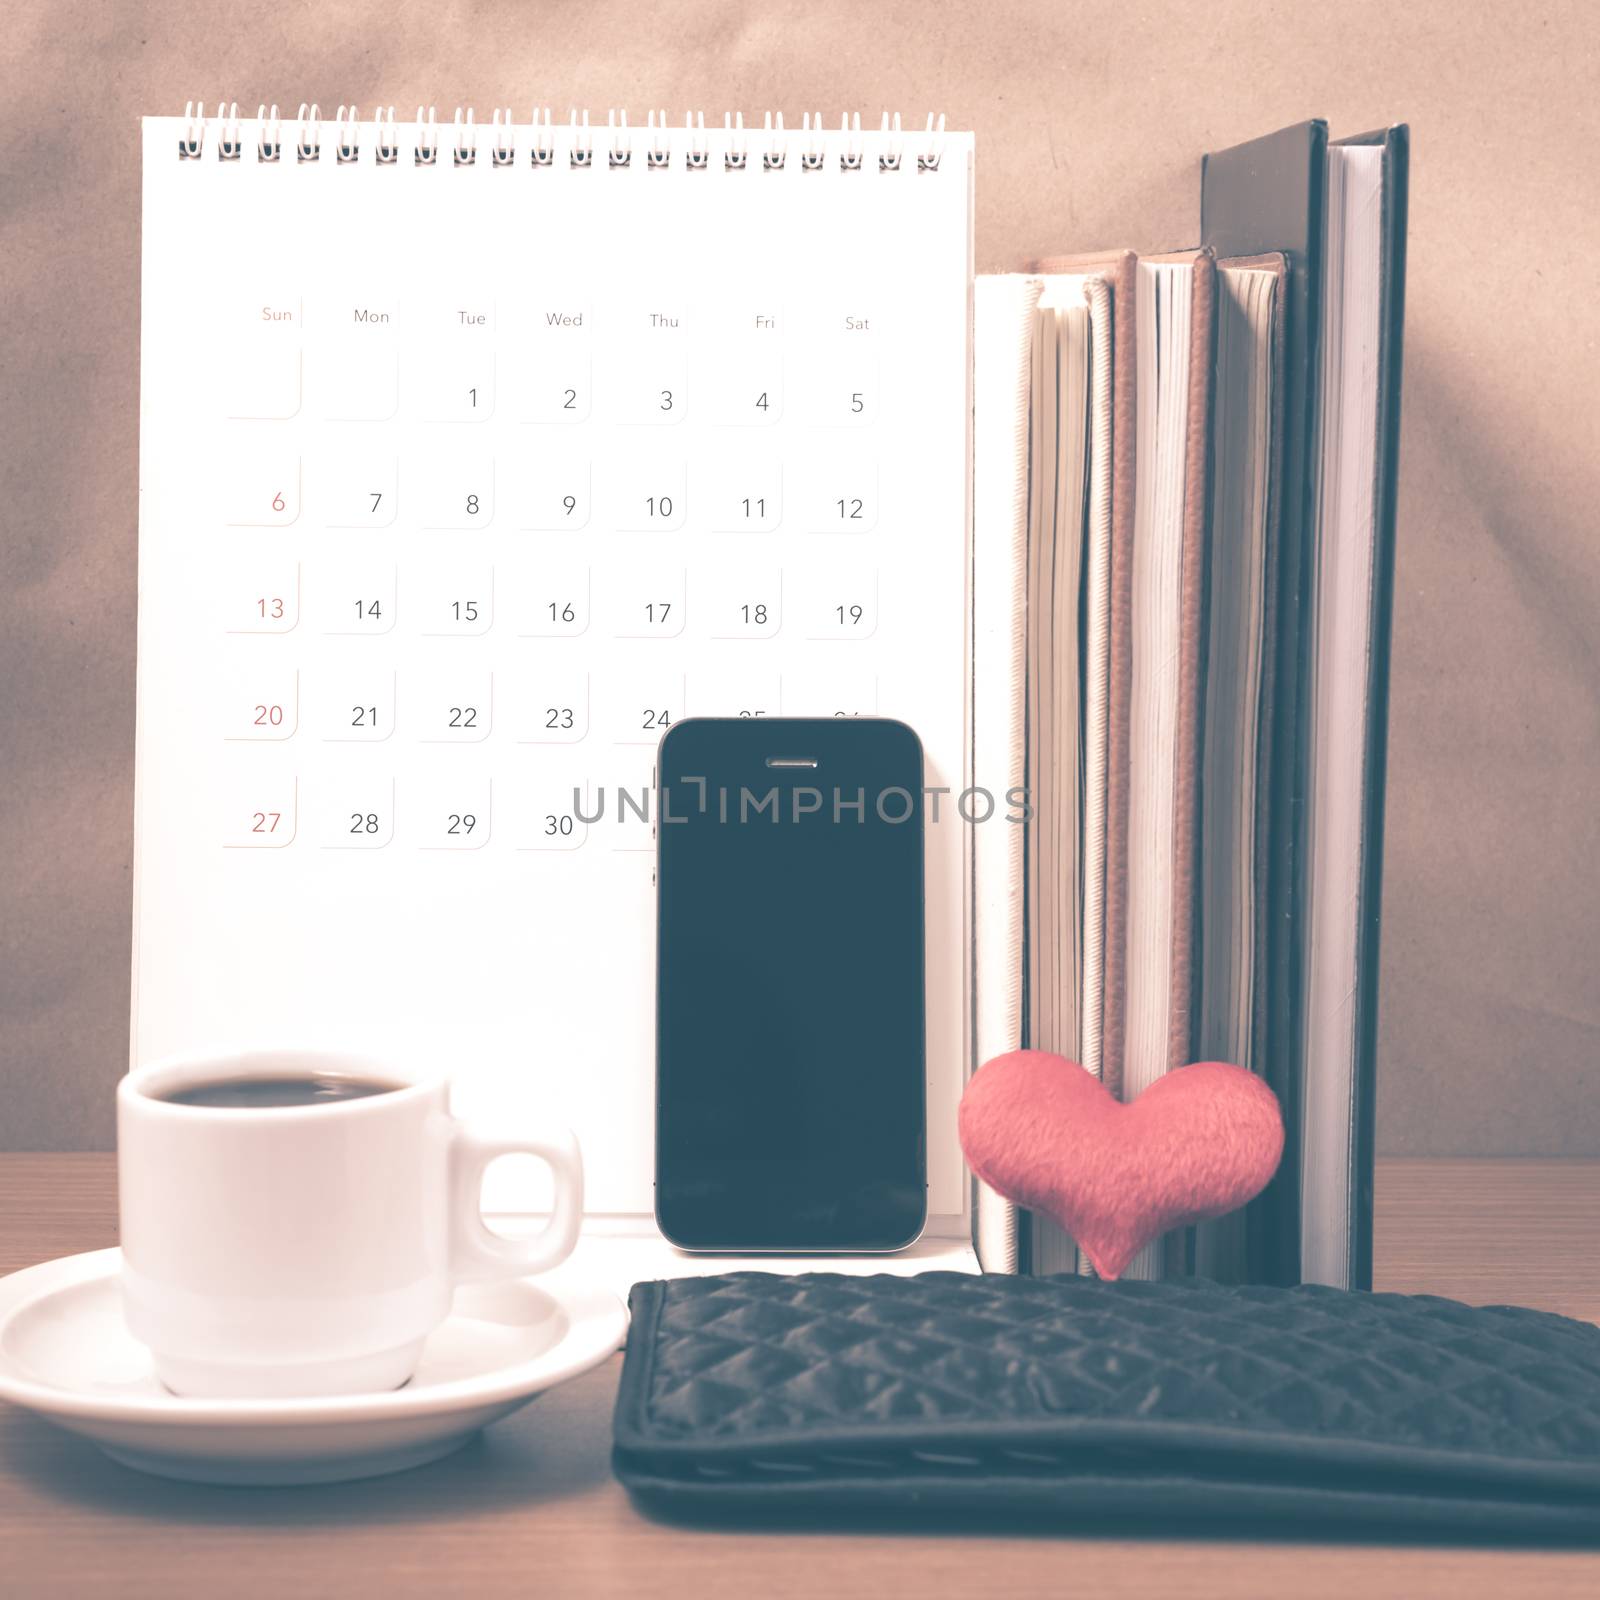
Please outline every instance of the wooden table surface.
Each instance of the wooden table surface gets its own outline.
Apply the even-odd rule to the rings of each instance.
[[[587,1596],[791,1597],[1022,1600],[1027,1596],[1308,1597],[1600,1595],[1600,1555],[1583,1551],[1334,1543],[957,1533],[704,1531],[653,1522],[635,1511],[608,1471],[609,1420],[620,1357],[495,1426],[454,1457],[396,1477],[309,1489],[237,1489],[182,1485],[146,1477],[110,1463],[89,1444],[10,1407],[0,1406],[0,1594],[11,1600],[30,1595],[291,1596],[517,1595],[520,1600],[578,1600]],[[1600,1268],[1593,1231],[1600,1215],[1600,1162],[1394,1161],[1379,1165],[1377,1287],[1438,1293],[1474,1302],[1513,1301],[1600,1321]],[[117,1242],[113,1157],[100,1155],[0,1155],[0,1272]]]

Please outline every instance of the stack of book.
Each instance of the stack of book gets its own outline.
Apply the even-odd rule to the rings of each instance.
[[[1167,256],[1118,253],[1040,261],[1033,273],[978,280],[975,325],[974,779],[996,793],[1025,786],[1032,815],[1024,827],[975,829],[975,1048],[979,1061],[1022,1044],[1078,1059],[1124,1101],[1191,1060],[1227,1060],[1264,1075],[1284,1107],[1287,1138],[1280,1174],[1249,1210],[1147,1246],[1127,1276],[1193,1271],[1233,1281],[1370,1285],[1377,948],[1406,218],[1407,129],[1330,143],[1325,124],[1312,121],[1204,159],[1201,248]],[[983,1265],[998,1270],[1083,1270],[1071,1239],[979,1187],[976,1236]]]

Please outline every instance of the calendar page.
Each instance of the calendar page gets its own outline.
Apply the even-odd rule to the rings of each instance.
[[[197,1048],[327,1044],[423,1060],[455,1079],[457,1111],[502,1122],[567,1120],[580,1135],[592,1216],[643,1219],[653,1212],[653,757],[663,730],[689,716],[894,715],[922,736],[931,789],[927,862],[929,1183],[933,1232],[956,1233],[967,1207],[954,1113],[967,1068],[966,757],[971,136],[764,132],[330,121],[145,120],[134,1061]],[[539,1208],[540,1177],[502,1162],[487,1198],[501,1211]]]

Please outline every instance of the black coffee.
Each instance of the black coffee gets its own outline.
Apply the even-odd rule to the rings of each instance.
[[[406,1087],[402,1083],[345,1075],[321,1074],[317,1075],[279,1075],[226,1079],[194,1084],[153,1096],[159,1100],[179,1105],[220,1109],[251,1109],[297,1107],[338,1103],[385,1094]]]

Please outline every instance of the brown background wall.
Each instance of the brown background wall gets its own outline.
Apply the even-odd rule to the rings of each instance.
[[[1033,253],[1115,244],[1160,249],[1195,240],[1199,154],[1318,113],[1340,134],[1407,119],[1413,132],[1411,243],[1394,663],[1380,1074],[1380,1143],[1388,1152],[1600,1154],[1600,224],[1600,187],[1591,122],[1600,74],[1600,24],[1593,4],[1333,3],[1086,4],[608,3],[178,3],[12,0],[0,118],[0,230],[4,267],[0,583],[0,1148],[93,1148],[111,1143],[111,1090],[127,1053],[136,526],[138,115],[181,111],[185,99],[339,103],[531,108],[684,107],[921,113],[936,107],[979,135],[978,268],[1012,269]]]

